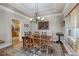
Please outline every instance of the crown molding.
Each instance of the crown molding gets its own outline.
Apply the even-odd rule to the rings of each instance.
[[[8,11],[12,13],[16,14],[20,16],[23,16],[24,18],[24,15],[18,13],[6,7],[2,6],[0,6],[0,9],[2,9],[6,11]]]
[[[51,14],[43,16],[41,17],[46,17],[57,16],[63,16],[63,13],[58,13],[54,14]]]
[[[22,11],[22,12],[26,14],[23,15],[27,15],[29,17],[31,13],[32,15],[32,12],[27,9],[26,9],[22,6],[21,5],[16,3],[15,4],[11,4],[10,2],[9,6],[10,5],[18,10]],[[28,13],[26,13],[26,12],[27,12]]]
[[[26,16],[23,15],[12,10],[6,7],[2,6],[0,6],[0,9],[2,9],[6,11],[10,12],[14,14],[16,14],[20,16],[25,18]]]

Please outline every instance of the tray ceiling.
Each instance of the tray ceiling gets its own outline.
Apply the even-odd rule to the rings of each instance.
[[[38,3],[38,11],[40,16],[43,16],[53,14],[57,14],[62,13],[66,4],[64,3]],[[35,10],[35,3],[9,3],[11,4],[3,3],[5,4],[0,4],[1,5],[5,6],[17,12],[26,16],[27,15],[31,17],[34,16]]]

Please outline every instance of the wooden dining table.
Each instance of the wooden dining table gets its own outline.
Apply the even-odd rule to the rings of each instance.
[[[44,38],[43,39],[42,35],[36,36],[32,35],[28,35],[21,38],[23,38],[23,48],[28,51],[29,49],[29,53],[30,51],[33,55],[37,55],[38,53],[39,50],[42,54],[43,53],[48,54],[53,52],[53,46],[51,41],[49,40],[53,37],[51,36],[47,36]],[[29,40],[31,41],[28,43],[24,41],[28,41]],[[29,37],[31,39],[26,39],[26,37]],[[27,47],[30,46],[29,48]]]

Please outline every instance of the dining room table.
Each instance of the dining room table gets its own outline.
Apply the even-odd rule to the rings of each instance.
[[[50,44],[53,45],[50,43],[46,43],[49,42],[50,42],[51,36],[47,36],[46,38],[42,38],[42,35],[37,36],[39,35],[35,36],[36,35],[27,35],[27,37],[29,37],[31,42],[29,44],[31,43],[32,45],[32,46],[31,50],[30,50],[32,54],[37,55],[37,53],[41,48],[42,42],[41,44],[42,40],[44,44],[45,43],[48,47]],[[25,46],[26,43],[22,44]],[[22,40],[26,40],[26,38],[25,38]]]

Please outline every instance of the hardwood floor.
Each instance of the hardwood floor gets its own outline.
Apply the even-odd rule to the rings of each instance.
[[[61,44],[57,43],[52,44],[54,45],[54,54],[53,52],[54,56],[64,56],[63,50],[62,49]]]
[[[20,48],[21,47],[19,39],[19,37],[14,37],[12,40],[12,47],[15,48]]]

